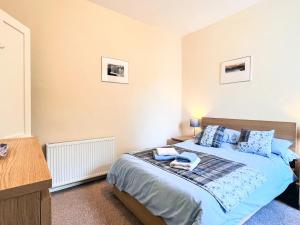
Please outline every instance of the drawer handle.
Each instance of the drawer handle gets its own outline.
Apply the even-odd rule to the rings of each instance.
[[[6,47],[0,43],[0,49],[4,49]]]

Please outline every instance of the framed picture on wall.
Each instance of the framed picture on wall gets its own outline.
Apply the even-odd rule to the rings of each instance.
[[[226,61],[221,64],[221,68],[220,79],[221,84],[234,83],[239,82],[243,82],[252,80],[252,69],[251,71],[252,63],[251,56],[247,56],[247,57],[240,58],[227,61]]]
[[[105,82],[121,83],[128,84],[128,62],[122,60],[110,58],[102,57],[102,81]]]

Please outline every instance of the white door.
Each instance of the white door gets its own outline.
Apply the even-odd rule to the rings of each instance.
[[[24,55],[25,47],[24,49],[25,38],[23,33],[12,25],[7,23],[0,18],[0,138],[22,136],[26,134],[25,123],[25,62]]]

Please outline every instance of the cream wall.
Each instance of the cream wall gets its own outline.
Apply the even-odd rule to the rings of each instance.
[[[192,116],[206,116],[237,118],[296,121],[300,124],[300,78],[299,55],[300,49],[299,0],[266,0],[246,10],[199,31],[189,34],[182,39],[182,46],[176,36],[101,7],[88,0],[29,0],[25,1],[11,0],[0,0],[0,7],[29,27],[32,33],[32,131],[43,143],[108,136],[116,136],[119,153],[129,150],[163,144],[166,138],[177,135],[179,131],[178,124],[183,121],[183,133],[191,133],[192,129],[187,126],[188,119]],[[248,55],[253,56],[253,81],[249,82],[223,85],[219,85],[219,70],[221,61]],[[100,61],[102,55],[129,60],[129,85],[102,83],[100,79]],[[182,88],[181,85],[181,61],[182,63]]]
[[[117,141],[117,148],[119,153],[130,150],[164,144],[167,138],[178,134],[181,115],[181,50],[180,39],[173,35],[160,30],[101,7],[88,0],[29,0],[25,1],[11,0],[0,0],[0,7],[20,21],[31,29],[32,39],[32,132],[43,143],[111,136],[115,136]],[[129,85],[106,83],[101,82],[101,56],[124,59],[129,62]]]
[[[192,129],[187,129],[187,121],[192,116],[204,116],[233,118],[290,121],[295,121],[300,125],[300,38],[300,12],[300,0],[294,0],[285,1],[279,0],[265,0],[260,3],[246,10],[199,31],[190,34],[184,37],[182,43],[183,81],[182,79],[183,133],[190,133]],[[253,81],[223,85],[219,84],[220,62],[249,55],[253,56]]]

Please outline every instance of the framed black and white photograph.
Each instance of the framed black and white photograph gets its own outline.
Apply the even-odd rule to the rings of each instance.
[[[251,56],[226,61],[221,64],[221,69],[220,80],[221,84],[233,83],[238,82],[243,82],[252,80],[252,73],[251,66],[252,66]]]
[[[102,57],[102,81],[107,82],[121,83],[128,84],[128,62],[122,60],[110,58]]]

